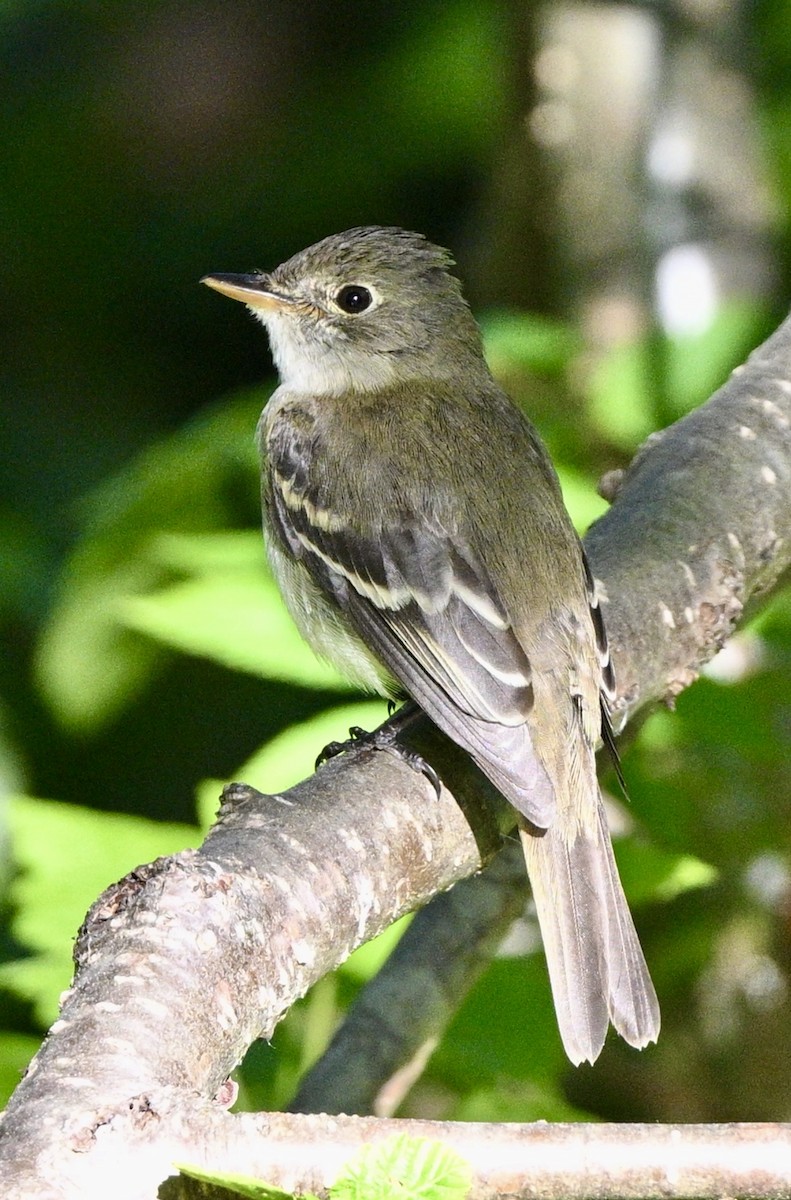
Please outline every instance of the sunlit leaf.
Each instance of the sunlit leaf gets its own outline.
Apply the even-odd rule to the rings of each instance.
[[[473,1182],[470,1165],[454,1150],[439,1141],[396,1135],[385,1140],[364,1145],[346,1166],[330,1190],[331,1200],[392,1200],[395,1195],[401,1200],[464,1200]]]
[[[247,1198],[247,1200],[294,1200],[293,1194],[274,1187],[252,1177],[236,1173],[218,1172],[192,1165],[177,1162],[173,1164],[183,1176],[200,1181],[214,1188],[221,1188],[232,1194]],[[307,1193],[301,1193],[300,1200],[316,1200]]]
[[[257,489],[253,432],[264,397],[258,391],[244,394],[200,416],[170,438],[152,446],[110,482],[101,486],[84,503],[85,531],[64,570],[60,590],[37,647],[36,672],[41,692],[64,726],[88,731],[106,722],[136,695],[155,669],[158,659],[156,644],[132,632],[122,619],[123,601],[152,592],[166,577],[162,566],[151,553],[152,542],[161,531],[212,531],[226,526],[231,512],[229,493],[244,479],[252,497]]]
[[[178,583],[145,596],[130,597],[119,603],[117,609],[120,619],[128,627],[181,651],[204,656],[235,669],[308,687],[349,691],[352,687],[336,670],[315,655],[300,636],[284,606],[275,583],[262,566],[250,570],[220,571]]]
[[[653,901],[670,901],[687,891],[711,886],[718,880],[718,873],[716,868],[691,855],[679,854],[664,850],[654,844],[642,843],[633,838],[617,839],[615,846],[620,875],[631,904],[638,904]]]
[[[73,940],[88,908],[104,888],[140,864],[196,844],[200,838],[196,828],[147,820],[114,813],[104,813],[46,800],[21,796],[13,798],[9,807],[9,823],[18,873],[12,881],[9,897],[13,913],[11,927],[14,937],[32,956],[0,965],[0,983],[31,1001],[41,1022],[46,1026],[56,1017],[59,992],[69,983],[72,972],[71,955]]]

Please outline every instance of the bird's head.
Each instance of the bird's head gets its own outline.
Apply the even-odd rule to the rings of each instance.
[[[334,393],[349,387],[367,391],[416,378],[446,378],[483,362],[479,330],[461,293],[460,283],[449,271],[451,256],[419,235],[394,228],[371,226],[331,236],[302,251],[269,273],[207,275],[202,281],[219,292],[245,303],[267,328],[275,362],[284,384],[298,391]]]

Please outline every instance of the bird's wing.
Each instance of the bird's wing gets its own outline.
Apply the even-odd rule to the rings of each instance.
[[[436,724],[464,748],[511,803],[535,826],[546,829],[555,815],[555,796],[548,777],[533,749],[528,720],[534,702],[530,663],[486,569],[467,544],[417,513],[405,514],[375,536],[360,532],[343,519],[319,507],[302,479],[284,477],[272,463],[270,514],[276,533],[337,603],[362,638]]]
[[[599,693],[599,717],[598,728],[594,720],[591,742],[594,746],[599,734],[609,756],[624,795],[627,795],[626,782],[623,774],[611,720],[611,709],[616,696],[616,683],[614,670],[611,658],[608,638],[601,609],[597,585],[581,542],[580,549],[588,600],[600,670],[597,681]]]

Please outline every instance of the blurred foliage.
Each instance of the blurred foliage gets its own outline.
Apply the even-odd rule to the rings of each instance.
[[[323,234],[365,222],[404,224],[454,247],[496,373],[538,425],[557,464],[572,515],[581,531],[604,509],[594,481],[605,470],[625,464],[641,438],[704,400],[779,318],[791,289],[791,161],[785,134],[791,99],[791,7],[780,0],[753,5],[749,37],[733,14],[728,28],[743,86],[754,93],[773,198],[773,279],[729,290],[705,328],[665,337],[645,306],[609,339],[586,307],[568,299],[570,280],[593,293],[607,273],[636,275],[630,295],[650,295],[651,259],[677,235],[672,221],[633,244],[631,257],[560,270],[569,253],[555,211],[552,170],[533,147],[518,164],[513,154],[532,101],[532,55],[551,4],[527,12],[492,1],[363,6],[158,0],[139,6],[60,2],[6,6],[2,14],[0,243],[6,273],[0,363],[4,450],[0,473],[0,775],[0,881],[5,886],[0,949],[0,1089],[8,1094],[68,985],[71,938],[100,889],[141,862],[197,842],[224,780],[241,777],[267,790],[286,787],[309,771],[318,750],[352,724],[376,724],[385,706],[359,697],[302,646],[282,611],[260,549],[255,423],[269,389],[262,331],[195,284],[204,272],[272,265]],[[468,997],[404,1108],[414,1115],[483,1119],[789,1119],[786,1081],[791,1065],[791,906],[789,784],[791,601],[780,595],[675,709],[650,714],[624,756],[631,799],[617,851],[663,1006],[662,1040],[639,1056],[613,1038],[596,1067],[572,1071],[563,1058],[530,915],[520,952],[505,951]],[[240,1076],[242,1105],[281,1107],[326,1043],[345,1008],[400,935],[401,925],[359,952],[294,1008],[268,1045],[255,1045]],[[712,227],[705,203],[692,188],[684,218],[700,238]],[[622,180],[644,207],[657,199],[637,176]],[[671,33],[712,40],[688,15]],[[606,15],[632,6],[586,6]]]

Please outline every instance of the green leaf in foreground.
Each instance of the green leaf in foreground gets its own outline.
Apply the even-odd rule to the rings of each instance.
[[[462,1157],[439,1141],[410,1137],[402,1133],[379,1142],[365,1145],[353,1156],[329,1191],[332,1200],[391,1200],[397,1196],[399,1200],[463,1200],[468,1195],[472,1182],[472,1170]],[[291,1194],[248,1176],[214,1172],[191,1165],[174,1164],[182,1174],[252,1200],[291,1200]],[[316,1200],[310,1194],[300,1193],[303,1200]]]
[[[175,1165],[181,1175],[209,1184],[216,1188],[222,1188],[226,1191],[253,1200],[293,1200],[293,1194],[274,1187],[252,1177],[237,1174],[218,1173],[191,1165],[176,1163]],[[303,1192],[301,1200],[316,1200],[316,1198]]]
[[[452,1149],[437,1141],[399,1134],[380,1142],[365,1145],[350,1161],[330,1191],[332,1200],[391,1200],[395,1195],[401,1200],[465,1200],[472,1183],[472,1173],[468,1163]]]

